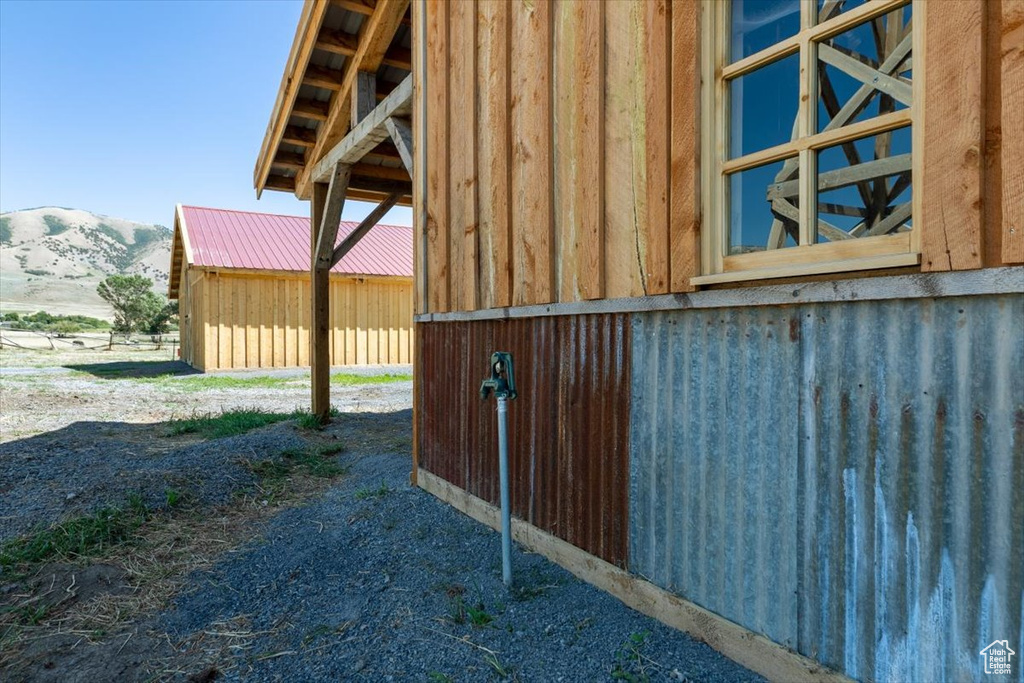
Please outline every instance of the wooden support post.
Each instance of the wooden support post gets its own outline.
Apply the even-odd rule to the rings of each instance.
[[[360,71],[357,75],[351,93],[351,126],[354,127],[368,115],[377,106],[376,87],[376,77],[374,73]]]
[[[404,165],[409,173],[410,177],[413,177],[413,157],[412,134],[411,126],[408,120],[396,117],[389,117],[385,122],[387,128],[401,157]]]
[[[344,204],[351,168],[345,164],[337,164],[328,183],[315,183],[314,187],[311,216],[311,290],[312,308],[310,337],[311,385],[311,412],[318,417],[323,424],[330,418],[330,334],[331,324],[329,312],[329,276],[332,263],[331,258]]]

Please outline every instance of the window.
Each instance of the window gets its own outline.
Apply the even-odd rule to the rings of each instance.
[[[913,146],[921,126],[914,128],[915,102],[921,100],[912,74],[918,38],[914,32],[914,14],[923,8],[909,0],[704,0],[704,11],[702,152],[705,229],[702,245],[703,275],[693,280],[697,284],[918,264],[918,236],[913,227]]]

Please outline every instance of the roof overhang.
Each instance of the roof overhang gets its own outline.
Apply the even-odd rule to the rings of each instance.
[[[181,277],[184,266],[193,263],[193,256],[188,237],[187,228],[182,206],[179,202],[175,208],[174,224],[172,237],[171,258],[168,291],[168,298],[172,300],[178,299],[180,292]]]
[[[365,114],[367,99],[372,106],[398,88],[411,72],[410,0],[306,0],[254,171],[254,184],[258,197],[266,189],[292,192],[301,199],[311,198],[314,166],[323,160]],[[411,187],[411,180],[399,148],[389,138],[382,140],[353,166],[347,193],[348,198],[375,201],[383,200],[396,185]]]

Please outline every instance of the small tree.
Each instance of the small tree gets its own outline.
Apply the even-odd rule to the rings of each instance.
[[[152,335],[158,335],[166,333],[173,327],[177,326],[178,322],[178,301],[165,302],[162,297],[153,294],[159,307],[156,311],[145,324],[145,333]]]
[[[114,308],[114,332],[126,334],[147,329],[147,323],[163,308],[163,299],[152,291],[152,281],[140,275],[111,275],[101,282],[97,289],[98,294]]]

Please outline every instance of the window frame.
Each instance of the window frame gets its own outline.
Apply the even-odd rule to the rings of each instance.
[[[729,64],[731,1],[702,0],[701,93],[701,166],[702,206],[701,275],[690,279],[694,285],[920,265],[921,243],[923,134],[925,3],[918,0],[871,0],[816,25],[817,0],[800,0],[800,30],[793,36]],[[911,136],[911,214],[915,222],[910,232],[812,244],[812,225],[817,213],[817,154],[821,149],[910,126]],[[818,43],[909,4],[913,9],[911,48],[913,61],[912,100],[909,107],[823,132],[817,132],[818,82],[817,75]],[[730,174],[795,157],[800,163],[799,245],[744,254],[726,255],[729,209],[728,185]],[[733,159],[727,159],[728,128],[731,118],[728,95],[729,81],[793,54],[799,55],[798,135],[794,140]]]

